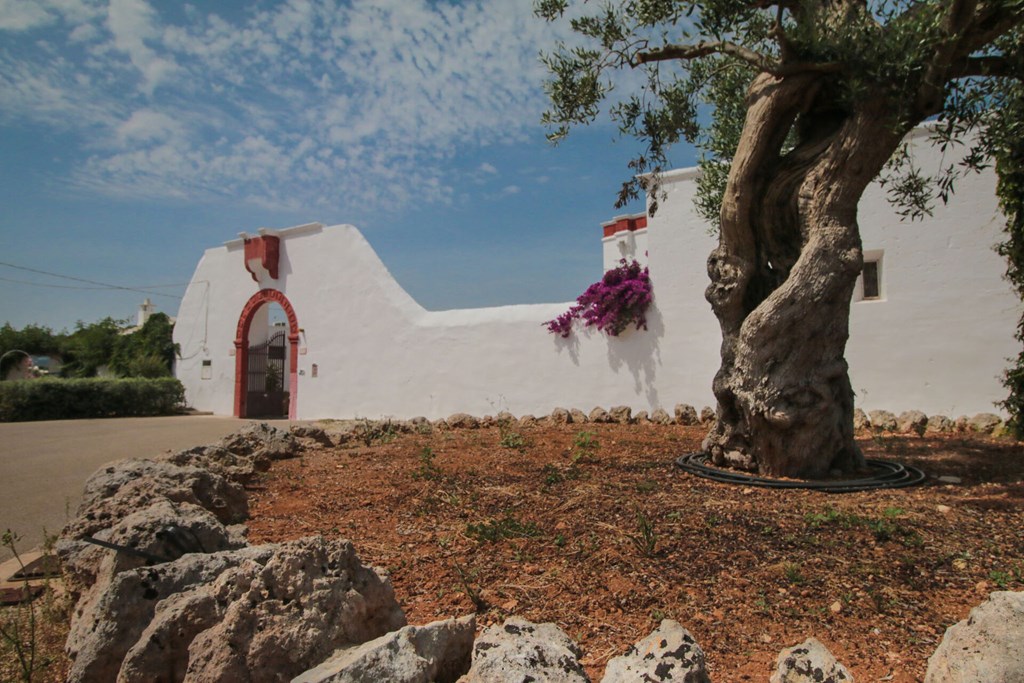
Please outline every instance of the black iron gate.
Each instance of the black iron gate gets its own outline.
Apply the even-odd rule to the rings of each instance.
[[[266,342],[249,347],[248,352],[246,417],[255,418],[276,418],[287,417],[289,412],[289,394],[285,387],[288,380],[286,369],[286,335],[284,331],[277,331]]]

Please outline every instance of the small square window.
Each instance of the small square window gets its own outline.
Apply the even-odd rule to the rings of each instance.
[[[203,360],[202,363],[201,375],[201,379],[206,380],[212,379],[212,360]]]

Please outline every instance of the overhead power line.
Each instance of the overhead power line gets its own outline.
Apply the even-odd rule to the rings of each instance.
[[[162,285],[157,285],[130,287],[105,283],[87,279],[55,273],[38,269],[21,266],[1,261],[0,265],[14,269],[87,284],[95,287],[77,287],[62,285],[29,282],[0,277],[1,280],[23,284],[46,287],[85,290],[93,289],[116,290],[137,292],[155,296],[159,296],[178,299],[182,296],[151,291],[159,288],[184,286],[189,283]]]

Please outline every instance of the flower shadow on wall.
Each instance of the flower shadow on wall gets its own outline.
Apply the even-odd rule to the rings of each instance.
[[[642,268],[636,260],[630,261],[622,259],[619,267],[608,270],[600,281],[591,285],[577,300],[576,304],[563,314],[543,324],[549,331],[563,338],[569,338],[576,320],[582,320],[584,327],[594,327],[610,336],[617,336],[633,324],[638,329],[647,329],[646,312],[653,299],[653,290],[648,268]]]
[[[622,334],[607,340],[607,357],[609,366],[617,373],[624,365],[633,377],[634,390],[638,396],[643,394],[651,407],[662,407],[654,380],[657,368],[661,365],[660,346],[660,339],[664,334],[664,321],[661,313],[657,306],[653,306],[646,313],[645,324],[642,329],[626,329]]]

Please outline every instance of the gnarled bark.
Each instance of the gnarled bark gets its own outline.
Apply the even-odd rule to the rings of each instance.
[[[880,101],[870,101],[853,110],[839,111],[821,90],[819,74],[778,77],[762,73],[751,86],[743,134],[734,159],[722,207],[720,242],[707,261],[711,284],[705,293],[723,329],[722,364],[712,386],[718,402],[717,418],[703,444],[716,464],[752,469],[768,475],[819,478],[836,469],[850,471],[863,467],[863,457],[854,440],[853,421],[854,397],[844,357],[852,292],[863,261],[856,211],[860,196],[903,138]],[[784,153],[786,134],[797,125],[797,146]]]

